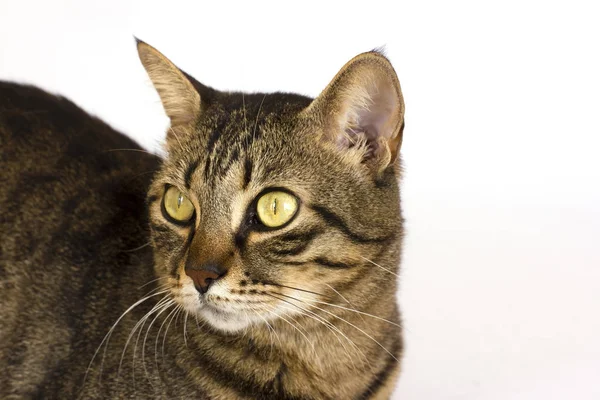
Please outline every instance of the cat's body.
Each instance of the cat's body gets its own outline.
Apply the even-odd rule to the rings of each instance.
[[[149,246],[132,251],[150,241],[144,204],[148,185],[159,164],[158,157],[140,152],[116,151],[112,149],[141,149],[135,143],[84,112],[69,101],[46,93],[36,88],[0,82],[0,140],[2,173],[0,177],[0,233],[0,313],[2,320],[0,324],[0,397],[15,395],[35,398],[61,398],[60,393],[69,394],[65,398],[73,398],[81,387],[83,376],[94,352],[115,320],[148,289],[138,287],[153,279],[152,252]],[[105,366],[107,372],[116,367],[110,356]],[[123,343],[119,333],[111,343]]]
[[[312,100],[301,96],[220,94],[188,78],[203,99],[174,107],[141,51],[142,56],[172,120],[172,134],[167,138],[169,155],[164,162],[66,100],[31,87],[0,82],[0,292],[0,398],[201,398],[361,399],[390,397],[398,373],[402,347],[395,290],[402,232],[397,183],[398,165],[372,169],[379,149],[377,143],[365,151],[364,171],[349,170],[353,158],[324,157],[308,144],[276,145],[283,133],[307,125],[314,117],[299,119]],[[280,188],[299,197],[297,213],[282,228],[270,229],[256,225],[257,216],[245,226],[245,208],[268,187]],[[188,225],[168,217],[163,197],[173,185],[185,191],[195,209]],[[197,256],[228,267],[221,276],[197,278],[197,274],[218,268],[197,266],[189,260]],[[373,204],[352,204],[352,197],[368,196],[386,205],[377,217],[360,210]],[[191,111],[195,135],[186,135],[191,122],[182,117]],[[348,192],[348,184],[355,179],[364,183]],[[213,314],[194,314],[197,307]],[[255,303],[257,308],[235,309]],[[236,141],[238,129],[245,137]],[[285,241],[277,236],[283,230]],[[179,207],[184,198],[180,190]]]

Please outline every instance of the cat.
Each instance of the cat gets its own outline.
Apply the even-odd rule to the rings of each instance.
[[[403,232],[399,187],[401,172],[399,152],[404,128],[404,103],[397,75],[387,58],[377,51],[363,53],[350,60],[316,99],[290,93],[250,94],[217,91],[196,81],[149,44],[137,40],[137,52],[171,122],[166,135],[164,159],[157,157],[66,99],[34,87],[5,82],[0,83],[1,190],[0,195],[0,398],[110,399],[119,398],[208,399],[389,399],[399,375],[403,344],[396,296]]]

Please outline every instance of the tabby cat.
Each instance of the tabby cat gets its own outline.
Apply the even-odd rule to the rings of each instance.
[[[160,159],[65,99],[29,86],[0,82],[0,236],[0,398],[109,399],[115,398],[216,399],[382,399],[390,397],[400,370],[402,347],[400,319],[395,297],[403,231],[399,194],[399,152],[404,124],[404,103],[396,73],[386,58],[377,51],[362,53],[347,63],[316,99],[288,93],[250,94],[217,91],[194,80],[147,43],[137,41],[139,57],[159,95],[171,123],[166,136],[166,157]]]

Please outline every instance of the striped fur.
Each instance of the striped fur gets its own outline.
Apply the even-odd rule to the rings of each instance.
[[[293,94],[248,94],[215,92],[174,67],[164,56],[146,53],[146,61],[165,65],[147,65],[151,78],[159,70],[160,90],[170,96],[164,108],[177,112],[167,138],[167,157],[161,161],[67,100],[28,86],[0,83],[1,206],[0,305],[0,398],[38,398],[357,399],[388,399],[399,373],[402,350],[400,319],[395,297],[403,231],[398,186],[400,170],[396,157],[402,133],[403,107],[385,124],[398,126],[385,134],[388,141],[370,142],[374,132],[365,133],[363,139],[340,147],[326,120],[337,93],[360,93],[363,104],[368,93],[343,82],[359,82],[364,66],[375,65],[368,75],[397,86],[394,70],[380,54],[368,53],[359,59],[360,69],[350,62],[317,100]],[[252,211],[258,195],[268,188],[282,188],[297,196],[301,205],[295,218],[281,230],[261,227]],[[196,216],[190,225],[175,225],[165,218],[161,199],[169,185],[180,188],[196,207]],[[197,293],[183,266],[208,260],[216,261],[228,271],[204,296]],[[184,98],[192,86],[201,103]],[[185,88],[181,96],[169,89],[169,79],[176,79],[174,90]],[[364,112],[354,103],[352,118]]]

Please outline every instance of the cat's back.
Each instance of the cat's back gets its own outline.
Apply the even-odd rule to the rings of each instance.
[[[90,168],[111,169],[116,170],[123,167],[134,168],[138,165],[156,166],[156,157],[150,154],[141,156],[136,160],[131,160],[131,155],[127,156],[109,154],[109,157],[98,157],[100,151],[120,148],[127,149],[141,149],[134,141],[116,131],[99,119],[90,115],[71,101],[61,96],[52,94],[36,87],[9,82],[0,81],[0,152],[2,165],[9,165],[17,160],[19,165],[29,167],[33,164],[39,167],[53,166],[60,159],[72,158],[76,163],[91,155],[95,157],[85,170]],[[22,167],[17,170],[4,170],[2,175],[4,178],[26,172]],[[113,163],[108,167],[100,164],[109,158]],[[25,158],[28,154],[40,156],[32,160]]]
[[[100,309],[118,308],[119,300],[110,298],[111,284],[117,285],[136,264],[149,263],[147,251],[130,251],[147,244],[149,239],[145,213],[145,199],[147,187],[158,165],[157,157],[145,152],[134,142],[98,119],[89,115],[69,100],[30,86],[0,82],[0,318],[0,368],[4,372],[0,378],[0,398],[9,395],[35,395],[40,387],[50,385],[54,378],[78,366],[72,365],[84,343],[76,339],[81,334],[92,342],[105,333],[107,324],[114,322],[114,316],[107,312],[105,316],[97,314]],[[90,361],[90,354],[81,354],[81,363]]]
[[[115,130],[100,120],[88,114],[68,99],[48,93],[35,87],[5,82],[0,82],[0,194],[0,234],[2,238],[2,259],[17,255],[25,259],[39,248],[41,236],[69,231],[73,231],[74,225],[94,225],[110,215],[129,216],[139,222],[145,218],[143,209],[147,186],[158,165],[157,157],[144,151],[133,141]]]

